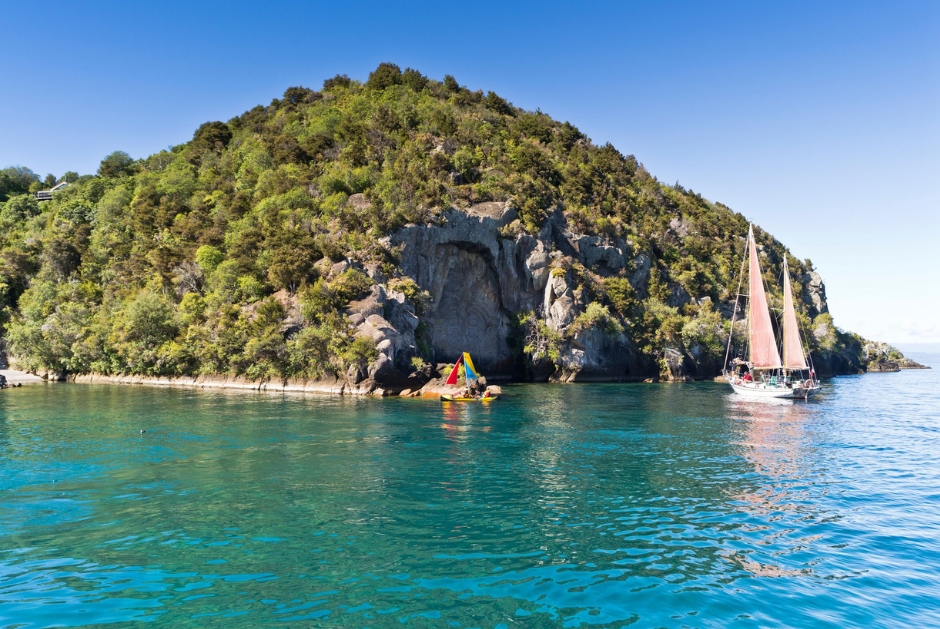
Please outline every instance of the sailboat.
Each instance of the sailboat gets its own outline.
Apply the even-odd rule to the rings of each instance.
[[[486,402],[494,400],[499,396],[491,394],[488,390],[481,395],[476,396],[468,394],[473,384],[475,384],[479,377],[476,369],[468,352],[463,352],[454,365],[445,383],[446,385],[453,386],[458,385],[461,372],[463,372],[466,386],[462,393],[454,394],[445,394],[441,395],[441,400],[446,402],[461,401],[481,401]]]
[[[749,286],[747,316],[747,361],[737,357],[732,360],[729,367],[733,334],[729,335],[723,374],[735,393],[752,398],[807,399],[821,390],[811,363],[807,361],[797,321],[787,260],[784,255],[783,281],[784,297],[782,328],[782,359],[772,325],[771,316],[763,283],[752,225],[748,233],[748,268]],[[743,261],[731,327],[733,332],[743,283],[744,265]]]

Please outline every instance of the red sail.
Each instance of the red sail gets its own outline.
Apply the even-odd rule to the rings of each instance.
[[[749,290],[750,306],[749,310],[750,360],[753,367],[762,368],[774,368],[782,366],[774,335],[766,296],[763,285],[756,247],[753,234],[753,229],[749,227]]]
[[[785,258],[784,263],[784,305],[783,328],[783,345],[784,367],[788,369],[801,370],[808,369],[799,333],[787,263]]]
[[[447,385],[456,385],[458,381],[459,368],[464,357],[461,355],[456,362],[445,383]]]

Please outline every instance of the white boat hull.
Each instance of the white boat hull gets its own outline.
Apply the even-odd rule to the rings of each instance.
[[[791,388],[760,383],[746,384],[738,384],[729,382],[734,392],[745,397],[764,399],[807,399],[821,391],[818,384],[811,387],[795,387]]]

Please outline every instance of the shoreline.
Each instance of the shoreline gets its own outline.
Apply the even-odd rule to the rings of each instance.
[[[290,379],[284,380],[254,381],[238,376],[194,376],[166,377],[127,375],[76,374],[67,376],[65,381],[80,384],[107,384],[147,386],[169,388],[184,388],[238,390],[244,391],[308,393],[324,395],[334,395],[385,396],[385,390],[369,386],[350,385],[347,381],[336,378],[319,380],[302,380]]]
[[[436,398],[445,393],[452,393],[457,387],[445,385],[438,380],[433,380],[416,390],[399,387],[388,388],[377,386],[374,381],[367,379],[358,384],[352,384],[343,379],[333,378],[314,380],[296,379],[253,381],[241,376],[196,376],[164,377],[132,375],[72,374],[63,379],[44,377],[21,371],[8,369],[0,371],[10,384],[34,384],[60,382],[68,382],[80,384],[102,384],[131,385],[170,388],[211,389],[325,395],[340,395],[386,397],[417,397]],[[652,384],[670,384],[689,382],[685,379],[676,381],[647,379],[630,382]],[[724,383],[724,378],[719,376],[692,381]],[[577,384],[577,382],[555,382],[547,381],[543,384]],[[611,384],[627,382],[620,380],[609,380]],[[876,370],[867,373],[887,373]]]
[[[253,381],[241,376],[204,376],[162,377],[127,375],[74,374],[62,381],[80,384],[106,384],[148,386],[152,387],[252,391],[278,393],[297,393],[321,395],[388,397],[420,397],[437,398],[444,393],[453,393],[458,387],[442,385],[432,380],[419,390],[397,387],[392,389],[378,386],[370,378],[356,385],[340,378],[331,378],[314,380],[296,379]]]
[[[0,369],[0,375],[4,376],[10,385],[16,384],[39,383],[49,382],[49,380],[40,376],[27,372],[11,369]]]

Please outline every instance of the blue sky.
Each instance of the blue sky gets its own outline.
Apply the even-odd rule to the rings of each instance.
[[[362,79],[382,60],[414,67],[439,80],[448,72],[472,89],[494,90],[517,105],[571,121],[599,143],[610,141],[623,152],[634,154],[660,180],[679,183],[748,216],[783,241],[801,258],[811,258],[825,279],[836,324],[873,338],[897,342],[940,342],[940,2],[781,2],[439,3],[163,2],[140,6],[124,2],[6,2],[0,3],[0,59],[4,60],[0,94],[0,167],[19,164],[41,173],[94,172],[101,157],[118,148],[138,158],[189,139],[200,122],[229,118],[279,95],[290,85],[317,87],[336,72]]]

